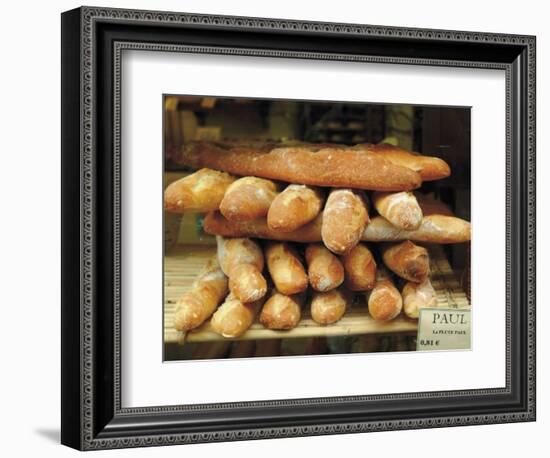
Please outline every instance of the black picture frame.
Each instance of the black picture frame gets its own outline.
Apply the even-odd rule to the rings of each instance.
[[[62,444],[82,450],[392,430],[527,421],[535,419],[535,37],[528,36],[254,18],[83,7],[62,13]],[[120,53],[124,49],[286,57],[501,69],[506,71],[506,207],[506,388],[345,397],[134,408],[121,408],[120,359],[120,141],[117,130],[120,124]]]

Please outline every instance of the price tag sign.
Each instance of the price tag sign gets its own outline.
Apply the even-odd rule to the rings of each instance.
[[[417,339],[417,351],[432,350],[448,350],[471,349],[471,335],[470,331],[471,317],[471,311],[468,309],[461,309],[425,308],[420,310]]]

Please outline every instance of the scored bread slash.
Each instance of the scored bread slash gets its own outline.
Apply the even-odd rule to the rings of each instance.
[[[212,329],[217,333],[226,338],[236,338],[241,336],[250,328],[264,301],[264,298],[250,303],[244,303],[230,293],[222,304],[214,313],[210,322]]]
[[[268,244],[265,249],[265,256],[269,272],[274,283],[278,291],[284,294],[289,295],[300,293],[306,290],[308,286],[308,278],[303,265],[295,249],[287,243],[272,242]]]
[[[175,213],[204,213],[218,209],[226,191],[236,178],[226,173],[204,168],[195,172],[168,185],[164,193],[164,206],[165,210]]]
[[[402,291],[403,303],[403,310],[406,316],[410,318],[417,319],[419,316],[419,310],[422,308],[438,307],[436,292],[428,277],[422,283],[407,282],[404,286]]]
[[[360,191],[349,189],[333,189],[330,193],[325,206],[323,214],[323,220],[321,228],[321,236],[326,247],[334,253],[339,254],[345,254],[358,244],[364,231],[368,224],[369,218],[366,197],[364,193]]]
[[[264,256],[261,248],[256,241],[246,238],[234,238],[226,239],[220,236],[216,237],[217,245],[218,259],[222,270],[229,278],[229,288],[232,294],[239,300],[245,303],[257,301],[263,297],[267,291],[267,283],[262,273],[264,266]]]
[[[341,257],[345,272],[345,286],[351,291],[367,291],[375,287],[377,265],[373,254],[366,244],[360,243],[348,253]]]
[[[373,195],[373,204],[379,214],[385,218],[395,226],[401,229],[408,230],[418,229],[421,224],[423,216],[422,210],[414,194],[410,192],[387,193],[375,192]]]
[[[308,267],[308,275],[310,284],[314,290],[321,292],[326,292],[336,288],[342,284],[344,280],[344,268],[340,260],[324,246],[320,244],[311,244],[306,247],[305,256]]]
[[[371,291],[367,293],[368,303],[368,310],[373,319],[377,321],[390,321],[397,317],[402,309],[403,304],[401,294],[395,286],[389,274],[384,267],[379,267],[377,270],[376,282],[375,286]]]
[[[314,292],[311,301],[311,315],[313,320],[319,324],[324,325],[333,324],[342,318],[346,310],[351,297],[349,293],[344,288],[339,288],[326,292]]]
[[[259,321],[266,329],[281,330],[287,330],[295,328],[298,324],[301,318],[301,309],[305,299],[305,293],[290,295],[285,295],[275,290],[272,295],[265,303],[260,314]]]
[[[319,213],[322,209],[324,202],[323,192],[318,188],[302,185],[291,184],[275,197],[269,209],[267,217],[267,223],[270,229],[277,230],[284,232],[290,232],[312,221]]]
[[[393,164],[405,167],[415,171],[420,174],[422,181],[431,181],[445,178],[451,175],[451,170],[449,166],[443,159],[436,157],[426,156],[400,148],[390,144],[383,143],[375,145],[369,144],[358,144],[352,148],[373,154],[378,153]]]
[[[243,221],[256,219],[267,215],[271,204],[277,195],[278,191],[278,186],[273,181],[255,177],[243,177],[232,183],[227,189],[219,206],[220,212],[228,219],[234,221]]]
[[[410,241],[406,241],[396,244],[387,244],[381,246],[382,258],[386,266],[397,275],[406,280],[418,283],[422,282],[428,277],[430,270],[430,264],[428,252],[424,247],[417,245]]]

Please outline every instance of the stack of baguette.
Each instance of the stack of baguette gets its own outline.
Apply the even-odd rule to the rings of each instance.
[[[443,160],[414,153],[387,144],[350,146],[319,144],[240,144],[196,142],[185,145],[180,162],[199,170],[169,185],[164,194],[165,210],[177,213],[205,213],[204,230],[217,238],[217,258],[178,301],[175,319],[175,328],[181,331],[194,329],[209,319],[213,330],[226,338],[240,337],[256,319],[266,328],[280,330],[292,329],[299,324],[303,307],[309,307],[312,319],[322,325],[329,325],[341,319],[356,295],[366,295],[369,313],[374,320],[389,321],[404,313],[408,318],[417,319],[420,307],[437,307],[436,293],[430,281],[430,262],[428,252],[422,243],[460,243],[470,240],[470,223],[454,216],[448,207],[416,191],[423,182],[450,176],[450,168]]]

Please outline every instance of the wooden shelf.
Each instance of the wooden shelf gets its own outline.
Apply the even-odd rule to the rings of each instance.
[[[261,340],[265,339],[344,336],[371,334],[389,334],[402,333],[415,334],[417,330],[417,322],[402,315],[387,323],[377,322],[369,316],[363,294],[359,295],[341,320],[334,324],[326,326],[319,325],[310,318],[308,307],[304,309],[302,319],[297,327],[288,331],[277,331],[266,329],[256,321],[244,335],[236,339],[226,339],[213,331],[208,321],[198,328],[187,333],[176,331],[173,326],[174,313],[177,300],[191,285],[197,275],[215,254],[215,246],[185,246],[179,245],[165,256],[164,263],[165,268],[164,277],[165,290],[164,317],[164,343],[205,342],[232,340]],[[431,259],[431,281],[436,290],[439,307],[463,308],[471,306],[460,284],[459,275],[452,270],[440,246],[429,247]]]

